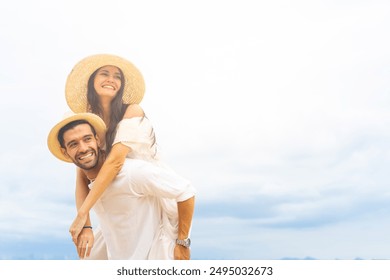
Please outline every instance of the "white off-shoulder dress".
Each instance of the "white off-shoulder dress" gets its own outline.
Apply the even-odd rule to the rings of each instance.
[[[178,223],[177,202],[184,201],[195,195],[195,189],[189,181],[180,176],[161,162],[158,157],[158,152],[152,125],[145,116],[122,120],[118,125],[115,139],[113,145],[119,142],[130,147],[132,151],[128,154],[122,169],[115,179],[105,191],[93,207],[100,224],[99,229],[95,231],[95,243],[89,259],[173,259],[173,254],[177,233]],[[89,188],[93,188],[92,182]]]

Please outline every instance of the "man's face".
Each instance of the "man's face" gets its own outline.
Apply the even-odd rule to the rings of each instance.
[[[99,156],[99,139],[95,137],[93,133],[89,124],[79,124],[73,128],[66,131],[63,136],[65,149],[63,149],[63,153],[71,159],[76,165],[82,169],[87,170],[93,169],[97,165]]]

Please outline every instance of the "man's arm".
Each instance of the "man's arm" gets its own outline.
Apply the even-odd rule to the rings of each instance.
[[[178,239],[185,239],[189,237],[189,232],[191,227],[194,210],[195,201],[195,197],[192,197],[184,201],[177,203],[178,209]],[[174,252],[174,260],[190,260],[190,249],[180,245],[176,245]]]

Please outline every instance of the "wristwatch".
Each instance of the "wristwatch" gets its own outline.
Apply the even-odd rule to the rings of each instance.
[[[191,242],[190,238],[185,238],[187,239],[176,239],[176,244],[183,246],[187,248],[189,248],[191,244]]]

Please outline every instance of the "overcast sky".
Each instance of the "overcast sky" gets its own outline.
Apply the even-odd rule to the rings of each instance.
[[[390,164],[390,78],[390,3],[386,1],[308,1],[203,0],[191,1],[124,0],[104,1],[98,0],[36,1],[18,0],[2,3],[0,22],[0,87],[3,97],[0,121],[2,131],[0,157],[0,259],[25,258],[76,258],[67,229],[75,216],[74,195],[75,170],[73,165],[58,161],[47,149],[46,138],[49,131],[68,109],[64,96],[65,81],[73,66],[85,56],[100,53],[110,53],[125,57],[134,63],[144,75],[146,86],[145,97],[141,104],[154,125],[166,161],[179,173],[192,181],[198,191],[192,233],[194,259],[252,259],[315,258],[319,259],[390,258],[390,212],[389,170]]]

